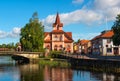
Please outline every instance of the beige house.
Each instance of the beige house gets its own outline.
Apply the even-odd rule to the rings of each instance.
[[[65,49],[65,51],[72,52],[73,52],[73,44],[72,33],[70,32],[64,32],[62,28],[63,28],[63,23],[60,22],[60,18],[58,13],[57,12],[55,23],[53,23],[53,30],[50,32],[45,32],[44,35],[44,48],[49,48],[47,49],[59,51]]]

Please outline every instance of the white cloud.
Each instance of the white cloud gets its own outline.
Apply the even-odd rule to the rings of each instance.
[[[13,37],[14,38],[19,37],[20,33],[20,30],[21,28],[14,27],[16,28],[13,28],[12,32],[10,32],[8,33],[8,37]]]
[[[101,13],[104,17],[104,18],[107,17],[108,19],[108,21],[112,21],[115,20],[115,19],[118,13],[119,15],[120,13],[120,7],[119,3],[120,5],[120,0],[94,0],[93,5],[94,6],[93,11]]]
[[[109,24],[109,21],[115,21],[117,14],[120,14],[120,0],[91,0],[87,3],[89,4],[84,5],[83,8],[69,12],[70,13],[63,13],[59,14],[60,16],[61,21],[63,24],[64,25],[68,25],[78,23],[83,23],[87,25],[97,25],[105,23],[107,17],[107,21]],[[101,33],[85,33],[87,34],[79,33],[73,33],[73,38],[75,41],[79,39],[79,38],[82,39],[91,39],[97,35]],[[44,26],[45,24],[45,29],[50,31],[52,29],[52,25],[55,21],[56,14],[51,15],[48,16],[44,19],[43,20]],[[78,0],[73,0],[76,1]]]
[[[8,32],[2,31],[0,29],[0,39],[8,37],[9,38],[15,38],[19,37],[20,33],[20,29],[22,28],[14,27],[12,31]]]
[[[84,2],[84,0],[73,0],[72,3],[75,4],[80,4]]]
[[[78,10],[68,13],[64,13],[60,14],[61,23],[62,21],[64,25],[66,25],[74,23],[84,23],[89,25],[93,23],[101,20],[102,19],[102,15],[99,14],[94,12],[91,10]],[[56,15],[50,15],[45,19],[43,19],[43,22],[45,26],[45,29],[47,27],[48,28],[49,27],[50,28],[55,21],[55,19]]]
[[[3,38],[7,36],[7,33],[3,31],[0,30],[0,38]]]
[[[67,13],[62,13],[60,14],[61,22],[63,22],[64,25],[68,25],[74,23],[83,23],[89,25],[93,25],[98,24],[105,23],[106,17],[108,22],[110,21],[114,21],[118,13],[119,15],[120,11],[120,0],[91,0],[87,3],[89,4],[84,5],[82,9],[80,9]],[[52,28],[52,24],[53,24],[55,20],[55,16],[57,15],[50,15],[45,19],[43,19],[43,24],[44,22],[45,27],[50,28],[48,29]],[[75,3],[80,2],[85,1],[83,0],[73,0],[72,4],[73,2],[77,2]]]

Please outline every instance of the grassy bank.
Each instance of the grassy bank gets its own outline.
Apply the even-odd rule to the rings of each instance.
[[[43,58],[45,59],[40,59],[39,64],[45,66],[43,65],[47,65],[51,67],[70,67],[71,66],[70,63],[69,63],[65,60],[61,59],[57,59],[47,58]]]

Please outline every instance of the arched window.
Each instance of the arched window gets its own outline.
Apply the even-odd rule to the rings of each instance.
[[[55,51],[57,51],[57,45],[55,45],[54,48]]]
[[[62,51],[63,47],[61,44],[59,47],[59,51]]]
[[[50,45],[47,45],[46,48],[49,49],[50,49]]]
[[[70,45],[67,45],[67,52],[70,52],[71,50]]]
[[[62,45],[58,46],[61,48],[62,48]]]
[[[60,35],[60,41],[62,41],[62,35]]]

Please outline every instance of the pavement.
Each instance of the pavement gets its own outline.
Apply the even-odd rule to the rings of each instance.
[[[75,58],[84,59],[93,59],[106,60],[114,60],[117,61],[115,60],[120,61],[120,56],[102,56],[98,55],[86,54],[70,54],[72,55],[67,54],[67,56]],[[65,53],[65,55],[66,55],[66,54]]]

